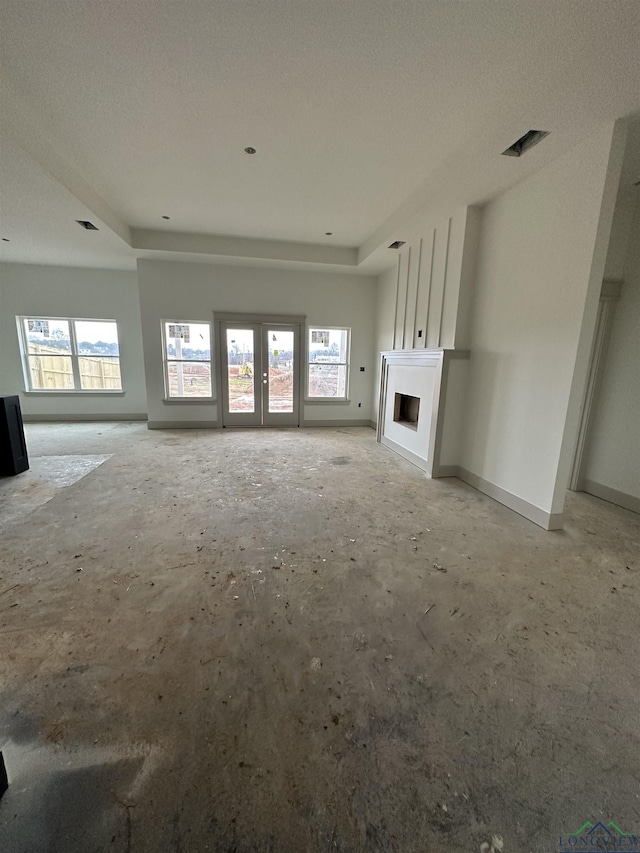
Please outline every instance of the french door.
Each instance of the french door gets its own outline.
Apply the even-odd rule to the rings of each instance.
[[[222,426],[300,426],[300,354],[301,325],[271,322],[246,322],[237,320],[220,322],[221,369],[222,373]]]

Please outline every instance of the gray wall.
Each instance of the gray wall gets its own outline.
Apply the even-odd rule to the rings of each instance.
[[[14,264],[0,264],[0,393],[4,395],[20,394],[24,418],[110,418],[145,417],[147,408],[140,321],[140,311],[136,272]],[[121,368],[124,393],[120,395],[102,395],[94,393],[25,393],[24,377],[20,353],[16,317],[21,315],[86,318],[91,319],[115,319],[118,323]]]
[[[608,499],[624,501],[624,496],[635,498],[635,502],[627,500],[625,505],[640,511],[640,198],[636,192],[635,219],[629,211],[633,224],[622,274],[623,281],[620,299],[615,308],[608,348],[605,356],[588,434],[586,451],[581,474],[585,489]]]
[[[371,416],[372,384],[371,377],[374,370],[373,343],[375,323],[376,278],[366,276],[261,267],[140,260],[138,268],[149,414],[149,422],[211,423],[218,420],[218,403],[163,401],[165,396],[161,337],[161,321],[173,319],[213,321],[215,311],[305,315],[309,325],[345,326],[351,328],[351,366],[349,403],[313,402],[304,405],[304,419],[308,421],[369,420]],[[365,366],[364,374],[358,369]]]
[[[462,469],[548,514],[561,513],[569,474],[562,471],[567,455],[572,456],[579,416],[571,403],[586,373],[624,145],[615,135],[613,126],[607,126],[587,141],[487,204],[483,211],[475,290],[472,306],[471,354]],[[616,165],[609,166],[615,141]],[[612,198],[608,186],[615,181]],[[612,168],[618,173],[609,181]]]

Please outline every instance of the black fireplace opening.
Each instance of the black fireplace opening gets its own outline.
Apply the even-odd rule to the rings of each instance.
[[[414,430],[417,430],[419,416],[420,398],[409,395],[396,393],[394,403],[394,421]]]

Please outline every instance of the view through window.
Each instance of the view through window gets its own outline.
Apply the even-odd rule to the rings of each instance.
[[[343,328],[314,328],[309,328],[308,351],[308,398],[339,398],[346,399],[348,384],[349,350],[349,329]]]
[[[211,330],[211,324],[206,322],[164,321],[163,325],[164,337],[165,381],[167,398],[212,398]]]
[[[227,359],[229,406],[229,412],[255,412],[254,375],[255,368],[254,339],[253,329],[227,328]]]
[[[90,320],[67,318],[20,318],[22,348],[26,364],[27,390],[66,391],[114,391],[122,389],[117,324],[115,320]]]

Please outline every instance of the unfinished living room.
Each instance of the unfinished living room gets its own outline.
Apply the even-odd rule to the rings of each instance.
[[[0,647],[0,853],[564,853],[584,849],[640,851],[640,63],[640,4],[632,2],[381,0],[212,0],[0,1]]]

